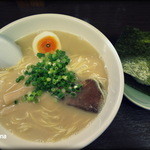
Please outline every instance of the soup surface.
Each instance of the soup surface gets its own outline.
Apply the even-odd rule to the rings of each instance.
[[[66,105],[63,101],[56,102],[55,98],[51,96],[47,93],[44,93],[40,99],[40,102],[35,104],[35,103],[20,102],[17,104],[6,104],[4,99],[6,95],[10,100],[14,97],[19,97],[19,95],[26,91],[26,88],[23,81],[16,83],[16,78],[21,75],[27,66],[36,63],[38,60],[34,53],[32,49],[32,42],[34,38],[38,33],[34,33],[18,40],[17,43],[21,48],[23,53],[23,58],[19,64],[9,69],[0,71],[0,122],[2,126],[3,126],[14,134],[18,135],[18,136],[28,140],[44,142],[55,142],[61,140],[77,133],[88,125],[97,115],[97,114],[89,112],[70,106]],[[71,61],[68,67],[69,70],[74,70],[80,80],[84,80],[92,77],[93,76],[101,80],[106,91],[107,87],[107,75],[106,71],[105,66],[101,58],[95,49],[88,42],[77,36],[71,34],[58,31],[53,31],[59,38],[62,46],[62,50],[66,51],[67,55],[70,57]],[[27,88],[27,90],[31,91],[33,87]]]

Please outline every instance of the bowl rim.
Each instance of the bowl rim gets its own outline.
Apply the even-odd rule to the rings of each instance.
[[[67,19],[76,21],[87,26],[92,30],[95,32],[104,39],[106,43],[110,46],[110,48],[115,56],[115,58],[117,62],[119,75],[120,79],[119,90],[117,100],[113,108],[112,112],[109,116],[107,120],[103,125],[101,128],[102,132],[100,132],[100,128],[89,140],[88,138],[79,144],[73,145],[70,147],[75,148],[82,148],[88,145],[98,138],[103,132],[107,129],[114,119],[120,107],[122,101],[124,88],[124,77],[123,70],[120,59],[117,53],[117,52],[112,44],[106,36],[99,30],[95,27],[89,23],[87,22],[72,16],[63,14],[53,13],[44,13],[40,14],[37,14],[24,17],[16,20],[6,25],[0,29],[0,34],[4,31],[10,28],[10,27],[23,21],[28,21],[26,20],[31,19],[37,17],[53,15],[54,16],[67,18]]]

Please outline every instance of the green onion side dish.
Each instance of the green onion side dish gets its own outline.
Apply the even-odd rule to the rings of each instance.
[[[66,66],[69,64],[70,60],[68,56],[66,55],[65,51],[59,50],[56,51],[56,52],[52,54],[48,53],[43,54],[41,53],[37,53],[37,57],[41,60],[39,62],[34,65],[29,65],[25,71],[24,70],[24,75],[19,76],[16,80],[17,83],[21,81],[21,80],[25,80],[24,84],[27,86],[31,85],[35,88],[34,89],[31,93],[24,95],[23,100],[24,101],[37,103],[39,101],[39,97],[45,92],[49,92],[52,96],[56,96],[57,100],[61,100],[65,98],[65,96],[70,96],[75,97],[80,90],[81,90],[82,86],[78,80],[74,72],[67,70]]]

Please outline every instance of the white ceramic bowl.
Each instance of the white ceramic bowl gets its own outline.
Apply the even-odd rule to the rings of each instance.
[[[1,127],[0,128],[0,134],[7,134],[7,139],[0,139],[0,147],[3,148],[60,148],[71,149],[83,148],[89,144],[102,134],[105,130],[110,124],[114,118],[120,106],[122,100],[124,85],[124,79],[122,67],[120,60],[117,53],[115,49],[109,40],[97,29],[88,23],[76,18],[70,16],[57,14],[41,14],[39,15],[35,15],[23,18],[11,23],[0,30],[0,34],[7,36],[13,40],[17,40],[17,39],[29,34],[35,32],[42,30],[58,30],[73,33],[71,34],[76,34],[82,37],[91,43],[97,50],[103,58],[104,62],[107,67],[109,80],[108,93],[107,99],[105,104],[102,110],[97,117],[91,124],[76,135],[74,135],[67,139],[54,143],[38,143],[25,140],[18,137],[12,134],[8,131]]]

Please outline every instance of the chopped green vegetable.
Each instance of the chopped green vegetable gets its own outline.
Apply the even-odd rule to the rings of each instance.
[[[18,104],[19,102],[20,101],[16,100],[15,99],[14,104]]]
[[[17,83],[21,81],[22,79],[23,81],[25,77],[22,75],[20,76],[16,79],[16,81]]]
[[[117,42],[115,46],[121,59],[124,71],[126,73],[134,77],[137,81],[146,85],[150,85],[150,32],[144,32],[136,28],[128,27],[127,27],[122,34]]]
[[[45,56],[45,54],[41,53],[37,53],[37,57],[40,58]]]
[[[70,60],[69,58],[64,51],[60,50],[58,50],[53,54],[48,53],[44,54],[38,53],[37,56],[40,60],[37,64],[28,66],[26,70],[24,72],[24,76],[16,78],[16,82],[19,80],[23,80],[25,75],[26,76],[25,85],[27,86],[31,85],[35,87],[34,91],[28,94],[23,97],[23,101],[33,102],[37,102],[40,100],[38,99],[43,93],[44,92],[48,92],[59,100],[63,99],[68,95],[73,96],[73,97],[77,95],[77,91],[78,92],[81,90],[82,86],[79,82],[74,72],[70,71],[67,70],[66,66],[69,64]]]

